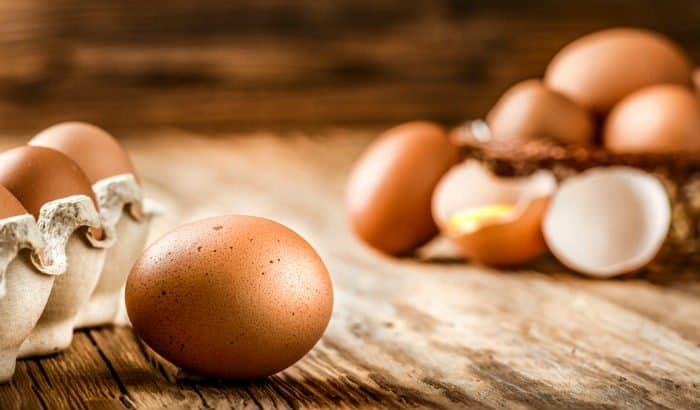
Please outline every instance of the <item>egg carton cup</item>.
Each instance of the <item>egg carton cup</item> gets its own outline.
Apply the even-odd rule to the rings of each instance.
[[[21,345],[35,326],[43,311],[52,288],[55,276],[47,271],[43,264],[34,262],[41,259],[45,245],[44,239],[33,217],[29,213],[0,220],[0,383],[8,381],[13,376],[17,356]]]
[[[454,129],[452,135],[453,141],[460,146],[461,156],[478,160],[495,174],[503,176],[527,176],[543,169],[550,170],[560,182],[592,168],[600,167],[625,166],[638,169],[656,177],[664,187],[671,207],[671,220],[667,235],[656,257],[644,269],[658,277],[665,276],[669,269],[685,269],[700,266],[700,156],[688,153],[668,154],[619,154],[594,146],[564,146],[545,140],[535,140],[510,144],[492,138],[487,125],[481,119],[465,123]]]
[[[102,269],[109,241],[94,238],[89,228],[100,228],[101,224],[99,215],[91,199],[84,195],[75,195],[46,203],[41,209],[37,224],[45,242],[43,254],[31,254],[32,262],[35,266],[42,266],[42,272],[55,277],[47,302],[37,323],[19,349],[19,358],[48,355],[61,351],[68,347],[72,340],[74,326],[79,312],[87,302],[96,284]]]
[[[100,206],[100,217],[106,241],[110,244],[99,280],[87,304],[78,317],[76,326],[80,328],[113,324],[117,316],[122,298],[121,292],[131,267],[144,248],[152,218],[161,213],[160,207],[152,201],[144,200],[141,189],[133,174],[123,174],[101,180],[94,184],[93,188]]]

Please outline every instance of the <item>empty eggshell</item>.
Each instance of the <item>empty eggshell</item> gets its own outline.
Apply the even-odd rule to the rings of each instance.
[[[619,153],[659,153],[700,152],[700,100],[689,88],[670,84],[664,84],[647,87],[629,95],[615,106],[606,120],[603,137],[605,146],[608,150]]]
[[[190,373],[225,379],[248,379],[268,376],[291,365],[307,353],[321,337],[330,319],[333,302],[333,291],[330,277],[319,255],[303,238],[287,227],[270,220],[253,216],[229,215],[206,219],[181,226],[154,242],[136,262],[127,280],[126,302],[129,318],[140,336],[158,354]]]
[[[430,204],[433,191],[440,178],[458,160],[457,148],[451,143],[444,129],[436,124],[425,122],[411,122],[390,129],[373,141],[356,163],[349,176],[346,194],[346,207],[352,228],[363,241],[376,249],[391,254],[401,254],[409,252],[433,238],[438,232],[431,215]]]
[[[98,283],[88,303],[81,312],[76,323],[77,327],[97,326],[112,323],[116,316],[122,299],[121,291],[131,266],[143,249],[153,213],[145,212],[141,205],[143,197],[137,175],[128,154],[114,137],[101,128],[82,122],[65,122],[48,128],[35,136],[28,144],[46,147],[60,151],[72,159],[79,165],[91,182],[99,204],[102,224],[106,238],[111,241],[111,246],[107,251],[103,270]]]
[[[690,87],[692,67],[689,59],[679,47],[663,35],[643,29],[617,28],[596,32],[580,38],[564,47],[552,60],[546,69],[545,82],[550,88],[567,96],[583,107],[598,113],[607,113],[616,103],[629,94],[652,84],[671,83]]]
[[[594,122],[592,117],[588,112],[566,97],[549,89],[539,80],[532,79],[521,82],[508,89],[486,116],[486,121],[494,138],[502,140],[511,140],[526,141],[536,139],[550,139],[565,144],[587,144],[593,140],[594,132]]]
[[[555,194],[544,220],[543,230],[547,244],[557,259],[572,270],[595,277],[605,278],[637,271],[652,261],[660,249],[667,235],[671,220],[670,204],[663,186],[657,178],[643,171],[629,167],[610,167],[592,169],[566,180]]]
[[[40,319],[20,348],[19,357],[51,354],[68,347],[72,339],[73,329],[77,314],[88,299],[96,283],[104,261],[106,244],[98,240],[91,232],[99,232],[101,225],[94,194],[87,178],[71,159],[57,151],[43,147],[23,146],[0,153],[0,184],[7,188],[36,219],[45,243],[41,261],[43,272],[56,276],[50,295]]]
[[[551,196],[556,187],[556,180],[549,171],[540,171],[528,177],[509,178],[497,177],[481,166],[477,161],[470,160],[452,168],[440,181],[435,191],[432,204],[432,212],[443,234],[452,239],[464,256],[472,260],[490,265],[516,265],[526,263],[546,251],[541,231],[541,222]]]

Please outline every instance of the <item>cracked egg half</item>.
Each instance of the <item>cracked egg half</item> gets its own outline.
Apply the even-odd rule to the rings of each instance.
[[[452,168],[440,181],[433,195],[432,208],[433,216],[443,234],[451,239],[464,257],[480,263],[496,266],[512,266],[526,263],[547,251],[541,230],[541,223],[551,196],[556,188],[556,178],[548,171],[539,171],[527,177],[500,177],[491,173],[476,161],[469,160]]]

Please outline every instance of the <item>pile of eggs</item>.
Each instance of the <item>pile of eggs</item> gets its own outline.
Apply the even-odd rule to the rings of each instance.
[[[653,175],[632,167],[594,168],[558,183],[551,171],[543,169],[526,177],[509,178],[493,175],[477,161],[458,155],[459,139],[437,124],[413,121],[388,130],[371,143],[351,171],[346,192],[346,205],[351,227],[364,242],[382,252],[395,255],[411,253],[439,233],[451,239],[463,257],[488,265],[507,266],[524,264],[549,251],[570,269],[596,277],[609,277],[638,271],[654,259],[667,237],[671,221],[671,206],[662,182]],[[514,147],[536,140],[573,147],[600,146],[612,153],[639,155],[700,154],[700,94],[694,84],[692,63],[679,47],[659,34],[639,29],[610,29],[585,36],[564,47],[551,61],[542,80],[536,79],[520,82],[503,94],[474,132],[480,141]]]
[[[70,345],[74,329],[109,324],[115,320],[120,306],[122,288],[131,266],[142,250],[145,243],[152,214],[144,205],[140,183],[128,155],[113,137],[100,128],[84,123],[71,122],[55,125],[41,132],[24,145],[0,153],[0,382],[8,380],[14,372],[15,359],[52,354],[64,350]]]
[[[659,34],[637,29],[612,29],[590,34],[569,44],[554,57],[546,69],[543,80],[526,80],[508,89],[485,117],[492,139],[506,143],[514,143],[536,139],[548,139],[559,143],[580,145],[601,144],[611,152],[629,154],[652,153],[700,152],[700,104],[693,83],[693,67],[689,59],[679,47]]]

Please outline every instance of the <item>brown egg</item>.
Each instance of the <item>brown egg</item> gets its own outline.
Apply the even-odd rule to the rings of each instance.
[[[28,212],[15,196],[9,191],[7,189],[0,185],[0,219],[3,219],[15,216],[27,214]]]
[[[37,218],[42,206],[48,202],[74,195],[85,195],[91,198],[95,207],[99,209],[90,183],[85,175],[76,163],[62,153],[48,148],[28,146],[22,146],[0,153],[0,184],[9,190],[32,215]]]
[[[130,173],[136,175],[135,170],[127,153],[113,137],[102,129],[90,124],[79,122],[66,122],[49,127],[38,134],[30,141],[29,145],[48,147],[62,152],[76,162],[86,174],[92,184],[102,179],[121,174]]]
[[[321,337],[330,319],[333,301],[333,291],[329,274],[317,253],[302,237],[283,225],[266,219],[252,216],[230,215],[211,218],[184,225],[165,235],[148,248],[133,267],[126,285],[126,305],[129,316],[138,333],[151,348],[173,363],[191,372],[224,379],[249,379],[271,375],[291,365],[307,353]]]
[[[689,88],[675,85],[655,85],[641,90],[628,96],[613,109],[607,119],[604,130],[604,143],[606,148],[614,152],[623,153],[661,153],[684,152],[700,152],[700,100]]]
[[[492,136],[496,139],[525,141],[535,139],[549,139],[566,144],[585,144],[592,141],[594,134],[594,124],[592,116],[586,111],[566,97],[549,89],[540,80],[526,80],[515,85],[505,93],[487,115],[486,121],[489,126]]]
[[[617,28],[597,32],[583,37],[567,45],[552,60],[546,70],[545,82],[550,88],[567,96],[582,106],[599,113],[606,113],[619,101],[627,95],[646,86],[661,83],[674,83],[690,87],[692,67],[688,58],[680,48],[666,37],[654,32],[638,29]]]
[[[390,254],[400,254],[409,252],[434,237],[437,229],[431,215],[431,195],[441,176],[456,162],[458,155],[457,148],[450,142],[444,128],[429,122],[410,122],[391,129],[382,134],[367,148],[350,173],[346,193],[346,206],[352,228],[361,239],[374,248]]]

